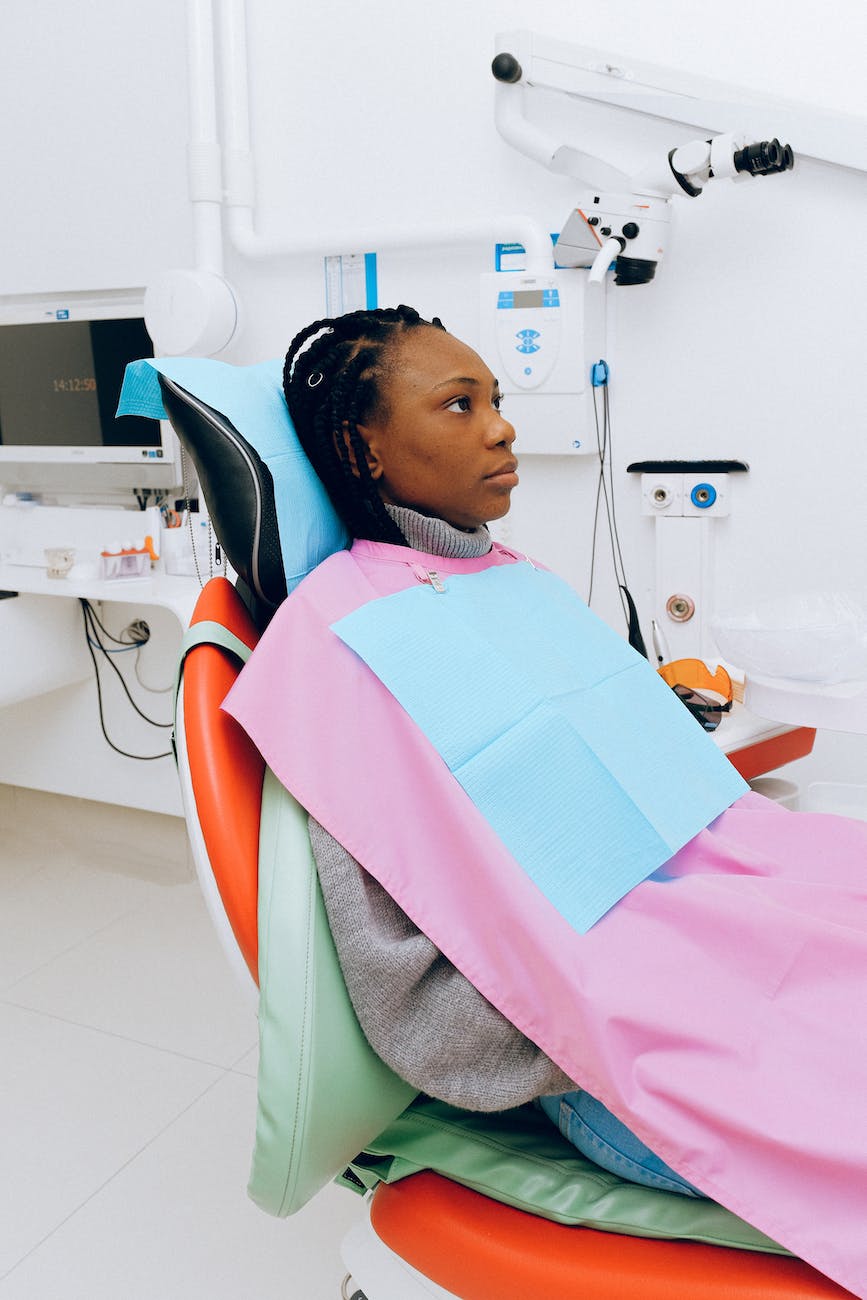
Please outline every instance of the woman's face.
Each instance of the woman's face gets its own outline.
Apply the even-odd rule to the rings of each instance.
[[[395,345],[381,393],[385,414],[358,426],[368,449],[368,465],[384,502],[410,507],[464,529],[472,529],[508,513],[511,491],[517,484],[517,461],[511,450],[516,432],[500,413],[500,396],[496,378],[473,350],[449,334],[433,327],[412,331]]]

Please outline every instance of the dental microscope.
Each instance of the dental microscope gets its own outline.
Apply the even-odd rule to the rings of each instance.
[[[521,57],[504,49],[493,59],[492,70],[497,86],[496,121],[501,135],[518,150],[553,170],[599,186],[568,214],[557,240],[555,257],[560,267],[590,267],[590,282],[602,280],[613,261],[616,285],[640,285],[652,281],[664,251],[674,195],[698,198],[709,181],[724,178],[735,182],[787,172],[795,165],[792,147],[777,140],[752,140],[744,133],[727,132],[681,144],[632,175],[595,155],[565,144],[527,118],[523,87],[541,87],[581,95],[586,92],[579,79],[576,90],[563,78],[563,63],[536,58],[536,49],[530,45]],[[621,70],[609,66],[586,69],[568,68],[589,82],[604,72],[615,78]]]

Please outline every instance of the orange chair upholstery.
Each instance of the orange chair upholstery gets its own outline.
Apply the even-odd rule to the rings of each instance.
[[[503,1204],[428,1171],[392,1184],[380,1184],[373,1195],[370,1223],[379,1238],[413,1268],[462,1300],[565,1300],[570,1297],[580,1300],[666,1300],[840,1300],[851,1295],[800,1260],[690,1242],[632,1237],[557,1224]]]
[[[258,845],[262,786],[266,764],[243,730],[220,706],[240,670],[239,661],[220,647],[206,643],[194,646],[188,653],[184,664],[184,727],[190,775],[199,820],[211,869],[231,928],[252,977],[258,984],[257,894],[258,888]],[[236,590],[226,578],[214,578],[203,588],[191,619],[191,626],[207,621],[220,623],[252,649],[260,636]]]

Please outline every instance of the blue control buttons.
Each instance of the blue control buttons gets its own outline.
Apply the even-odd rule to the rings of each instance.
[[[524,354],[530,354],[539,351],[541,346],[534,341],[540,337],[540,332],[536,330],[528,328],[518,331],[515,337],[519,340],[516,346],[517,351]]]

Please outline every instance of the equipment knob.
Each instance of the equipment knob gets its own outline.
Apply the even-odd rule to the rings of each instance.
[[[639,233],[639,226],[634,222],[627,222],[622,229],[622,234],[629,240],[636,238]]]
[[[499,81],[511,84],[519,82],[522,76],[522,68],[517,59],[511,54],[504,52],[496,56],[492,62],[491,69],[494,77]]]

